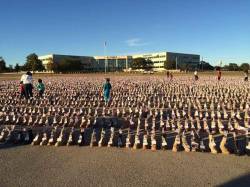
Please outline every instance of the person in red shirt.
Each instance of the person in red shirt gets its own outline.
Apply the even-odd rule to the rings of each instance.
[[[170,78],[171,82],[173,79],[173,75],[174,74],[170,73]]]
[[[221,73],[222,75],[220,68],[217,72],[217,77],[219,82],[221,79]]]
[[[221,79],[222,74],[221,71],[221,67],[216,67],[217,75],[217,80],[220,81]]]
[[[20,92],[20,96],[21,98],[25,97],[25,90],[24,86],[23,81],[21,81],[19,86]]]

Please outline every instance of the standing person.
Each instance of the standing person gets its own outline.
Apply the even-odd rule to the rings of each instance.
[[[39,97],[43,97],[44,92],[45,90],[45,86],[42,81],[42,79],[38,79],[38,82],[37,89],[39,93]]]
[[[167,73],[167,78],[169,79],[170,74],[168,70]]]
[[[222,74],[220,68],[217,70],[217,78],[219,82],[221,79]]]
[[[174,74],[170,73],[170,78],[171,82],[173,79],[173,75]]]
[[[25,98],[28,99],[31,97],[31,98],[33,97],[33,93],[32,91],[33,87],[32,82],[33,82],[32,73],[28,71],[26,74],[22,75],[21,80],[23,82],[24,86],[25,94]]]
[[[25,97],[25,90],[24,86],[23,81],[20,81],[19,90],[20,88],[20,98],[23,99],[21,98]]]
[[[248,81],[248,70],[245,70],[244,73],[244,81]]]
[[[103,91],[105,103],[105,105],[109,105],[108,104],[110,100],[110,92],[112,88],[112,87],[110,83],[110,79],[108,78],[106,78],[106,81],[103,87]]]
[[[198,79],[198,74],[197,70],[195,70],[194,75],[195,80],[197,81]]]

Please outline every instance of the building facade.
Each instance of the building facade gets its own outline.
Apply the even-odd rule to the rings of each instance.
[[[98,71],[105,71],[105,63],[106,65],[106,70],[107,72],[122,71],[131,67],[132,61],[132,56],[96,56],[94,57],[95,61],[95,70]]]
[[[192,54],[177,53],[169,52],[160,52],[156,53],[149,53],[132,55],[133,59],[141,57],[142,58],[144,58],[153,62],[153,69],[156,71],[160,71],[168,69],[179,69],[182,65],[187,64],[189,65],[191,69],[193,69],[199,65],[200,61],[200,55]]]
[[[83,69],[87,71],[92,71],[94,68],[94,63],[95,59],[93,57],[89,56],[82,56],[64,55],[55,54],[51,54],[49,55],[39,56],[38,59],[40,59],[42,62],[46,70],[48,70],[48,65],[51,63],[59,63],[63,61],[64,60],[77,60],[81,62],[83,66]]]
[[[80,60],[83,65],[84,70],[88,71],[101,72],[108,71],[106,72],[122,71],[131,67],[134,58],[140,58],[138,57],[144,58],[153,62],[153,71],[162,71],[168,69],[178,69],[184,66],[189,67],[191,69],[195,69],[199,65],[200,61],[200,55],[192,54],[177,53],[169,52],[158,52],[156,53],[151,53],[139,54],[124,56],[80,56],[64,55],[52,54],[43,56],[39,56],[39,58],[42,62],[46,70],[48,70],[48,63],[59,63],[64,60],[67,59]]]
[[[165,64],[167,59],[166,52],[157,52],[159,53],[154,53],[138,54],[132,55],[132,57],[133,59],[138,58],[143,58],[147,60],[151,60],[153,63],[153,69],[157,71],[164,70],[165,68]]]
[[[182,68],[180,69],[188,69],[192,70],[196,69],[199,65],[200,61],[200,55],[192,54],[179,53],[167,52],[167,57],[165,67],[167,69],[173,68],[176,69]]]

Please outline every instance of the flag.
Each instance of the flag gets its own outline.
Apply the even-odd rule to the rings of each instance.
[[[105,48],[107,46],[107,42],[105,40],[104,45]]]

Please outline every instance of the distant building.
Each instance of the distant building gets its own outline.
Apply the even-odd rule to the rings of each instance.
[[[131,67],[132,59],[133,61],[132,56],[94,56],[95,62],[95,70],[98,71],[105,71],[105,62],[106,64],[106,71],[110,72],[117,71],[122,71]]]
[[[136,58],[141,57],[152,61],[153,63],[153,69],[157,71],[159,71],[167,69],[176,69],[176,65],[177,67],[177,68],[184,64],[188,64],[191,69],[192,69],[196,68],[199,64],[200,60],[200,55],[192,54],[177,53],[169,52],[159,52],[157,53],[149,53],[132,55],[133,59]]]
[[[63,61],[64,60],[78,60],[82,63],[85,70],[88,71],[92,71],[94,68],[94,63],[95,61],[93,57],[87,56],[82,56],[64,55],[55,54],[51,54],[49,55],[39,56],[38,58],[41,60],[46,70],[48,69],[48,64],[51,63],[59,63]]]
[[[89,71],[99,71],[105,72],[105,63],[107,72],[120,71],[130,68],[133,61],[133,59],[141,57],[153,61],[153,69],[156,71],[161,71],[167,69],[174,69],[178,68],[182,65],[186,64],[191,69],[195,69],[199,65],[200,61],[200,55],[192,54],[177,53],[169,52],[158,52],[156,53],[151,53],[139,54],[124,56],[80,56],[64,55],[52,54],[43,56],[39,56],[39,58],[42,62],[46,69],[48,69],[48,63],[59,63],[65,59],[70,59],[79,60],[83,63],[84,70]]]

